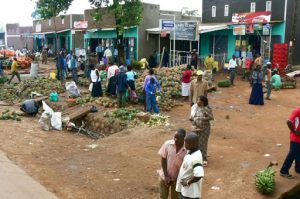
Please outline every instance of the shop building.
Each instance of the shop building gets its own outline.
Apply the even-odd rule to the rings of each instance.
[[[73,51],[77,48],[83,48],[84,44],[83,36],[85,31],[82,29],[77,29],[76,24],[84,20],[84,16],[77,14],[72,14],[70,15],[66,15],[62,16],[54,17],[48,20],[37,20],[33,21],[34,49],[40,51],[44,47],[46,47],[53,50],[54,53],[57,48],[57,50],[64,49],[68,51],[73,50]]]
[[[243,51],[252,50],[254,57],[256,53],[261,53],[265,60],[265,61],[272,60],[272,51],[275,43],[290,43],[291,38],[291,34],[289,30],[291,25],[291,21],[289,17],[292,14],[287,13],[287,8],[293,0],[274,0],[270,1],[264,0],[245,0],[241,1],[231,0],[203,0],[203,4],[202,21],[203,25],[208,25],[215,26],[217,30],[200,34],[200,54],[202,58],[209,54],[213,54],[218,57],[224,57],[224,61],[228,61],[231,57],[233,55],[241,56],[241,52]],[[292,59],[297,62],[298,57]],[[248,17],[252,19],[251,21],[247,21]],[[300,37],[299,32],[298,35]]]
[[[33,49],[33,31],[32,26],[21,26],[17,23],[15,24],[6,24],[6,45],[7,47],[15,49],[15,50],[19,49],[20,50],[25,48],[30,50]],[[0,46],[2,45],[4,44],[0,44]]]
[[[148,58],[154,50],[158,50],[156,45],[154,45],[155,39],[154,37],[148,37],[145,29],[155,27],[158,25],[159,17],[160,6],[159,5],[143,3],[143,20],[139,26],[127,27],[124,32],[124,43],[126,59],[136,60],[143,58]],[[115,19],[114,16],[103,8],[104,14],[101,21],[95,21],[91,14],[96,10],[94,9],[85,10],[84,15],[86,21],[88,21],[89,26],[87,31],[84,36],[84,40],[85,48],[89,49],[89,51],[94,52],[99,42],[103,48],[109,47],[113,53],[117,45],[117,39]]]

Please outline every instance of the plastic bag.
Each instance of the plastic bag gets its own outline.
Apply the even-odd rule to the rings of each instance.
[[[55,81],[57,74],[56,76],[56,72],[51,72],[50,75],[50,79],[54,79]]]
[[[80,92],[75,82],[73,81],[71,82],[66,82],[65,86],[67,91],[68,91],[69,95],[69,96],[74,97],[78,97],[80,96]]]
[[[51,125],[53,129],[61,131],[62,129],[62,121],[61,112],[55,112],[52,114],[51,121]]]
[[[45,111],[44,111],[41,116],[39,120],[40,125],[41,125],[43,130],[48,131],[51,129],[51,115]]]
[[[52,115],[54,111],[43,101],[42,100],[42,104],[44,112],[48,113],[48,114]]]
[[[92,92],[93,87],[93,83],[90,83],[89,87],[89,91]]]

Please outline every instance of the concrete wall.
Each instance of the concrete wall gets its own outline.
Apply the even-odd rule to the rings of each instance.
[[[292,63],[296,65],[296,64],[299,65],[300,63],[300,42],[299,44],[300,38],[300,4],[299,0],[288,0],[287,12],[286,21],[285,41],[286,43],[290,43],[290,41],[292,41],[294,46],[294,54],[291,59]],[[297,19],[295,25],[295,36],[293,39],[292,34],[292,33],[294,21],[293,22],[294,12],[298,13],[297,14]],[[295,1],[299,1],[296,3],[298,4],[296,8]]]
[[[149,59],[150,55],[155,51],[153,50],[158,50],[158,35],[149,35],[147,41],[147,34],[146,29],[153,28],[155,28],[159,26],[159,20],[160,14],[159,16],[160,11],[160,7],[159,5],[151,4],[144,4],[143,20],[139,27],[138,28],[138,59],[145,58]]]
[[[268,0],[203,0],[202,3],[203,3],[202,22],[205,23],[220,23],[231,22],[233,12],[234,13],[241,13],[250,12],[250,6],[251,2],[256,2],[256,12],[261,11],[266,11],[266,1]],[[272,10],[273,10],[271,19],[274,20],[283,20],[284,18],[285,4],[285,0],[272,0]],[[229,5],[229,12],[228,16],[224,16],[224,5],[227,5],[225,4]],[[212,6],[216,6],[216,17],[212,17]]]
[[[97,29],[110,28],[114,28],[116,27],[115,22],[115,17],[105,9],[104,8],[99,11],[102,13],[102,19],[99,21],[95,21],[91,15],[97,10],[95,9],[89,9],[84,11],[84,20],[87,21],[88,21],[88,29]]]
[[[50,32],[54,32],[56,28],[56,31],[60,31],[68,29],[72,29],[74,25],[74,21],[81,21],[85,18],[84,17],[83,15],[72,14],[74,15],[66,15],[62,16],[54,17],[48,20],[37,20],[33,21],[33,32],[37,33],[37,27],[36,29],[37,24],[41,24],[41,32],[43,33]],[[50,20],[50,25],[49,23]],[[54,24],[55,21],[55,26]]]
[[[33,41],[32,30],[32,26],[25,26],[23,27],[18,24],[6,24],[6,28],[7,44],[8,47],[14,46],[15,49],[21,49],[25,47],[29,48],[27,49],[32,49],[33,47]]]

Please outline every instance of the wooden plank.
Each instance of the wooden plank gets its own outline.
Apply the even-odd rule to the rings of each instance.
[[[85,116],[89,113],[90,113],[90,107],[82,107],[82,108],[75,110],[74,111],[67,114],[63,114],[65,119],[67,117],[68,117],[70,121],[73,121],[77,119],[81,118]]]

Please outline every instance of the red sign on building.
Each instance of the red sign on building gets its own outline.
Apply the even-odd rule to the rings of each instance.
[[[246,24],[256,24],[265,23],[269,23],[271,19],[271,11],[267,11],[265,12],[261,12],[243,13],[234,13],[232,16],[232,21],[233,23]]]

